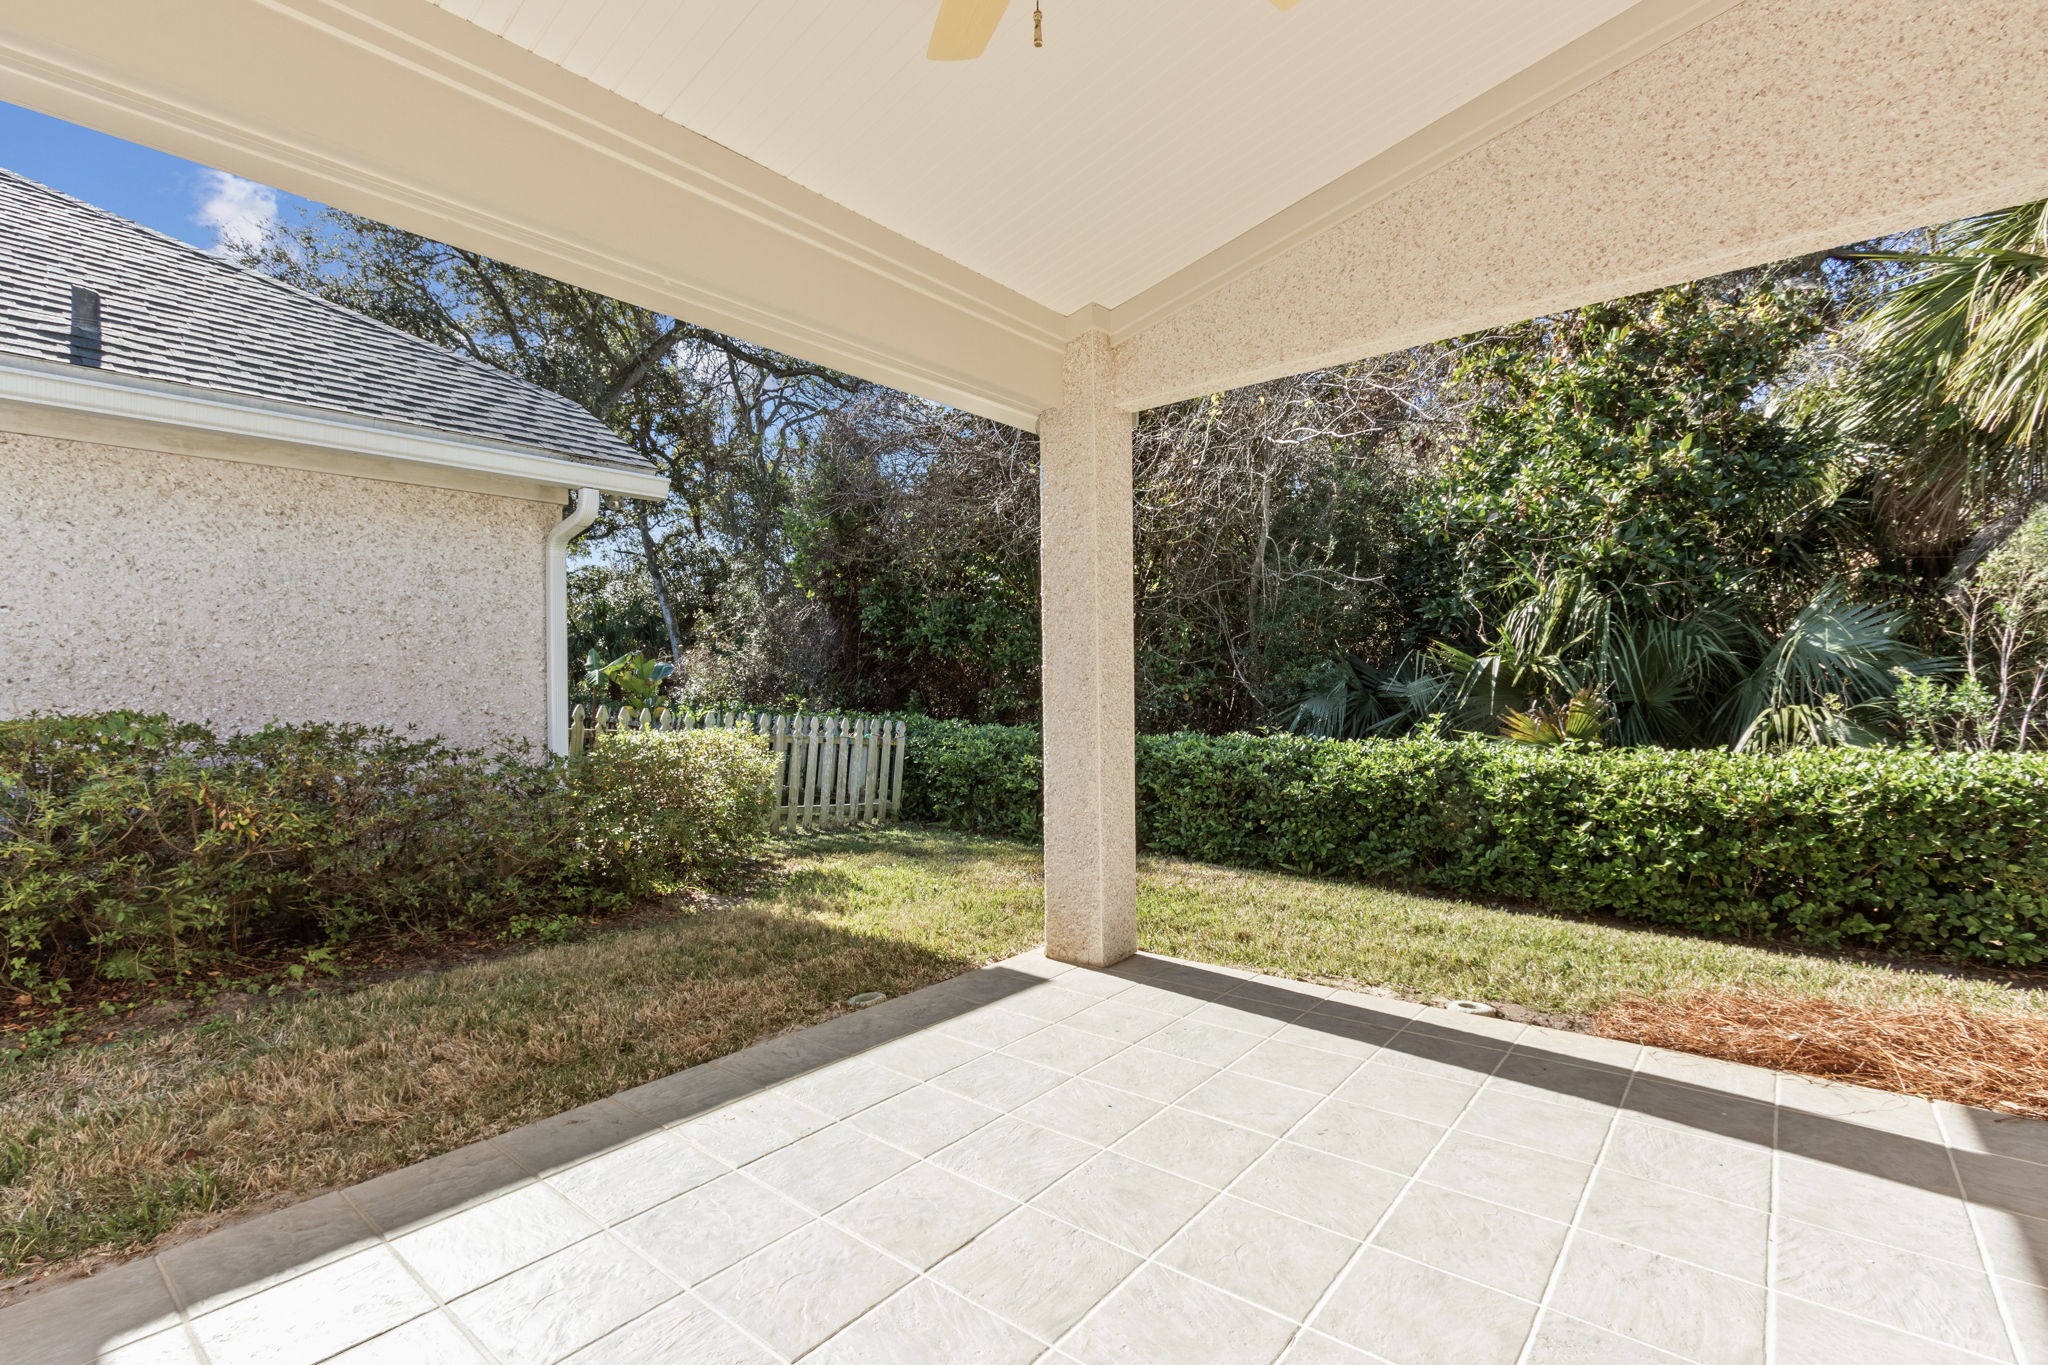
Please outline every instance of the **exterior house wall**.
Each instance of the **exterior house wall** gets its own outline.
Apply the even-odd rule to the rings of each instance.
[[[381,723],[472,744],[507,737],[545,743],[545,540],[561,509],[546,502],[0,431],[0,714],[130,707],[245,731],[275,720]]]

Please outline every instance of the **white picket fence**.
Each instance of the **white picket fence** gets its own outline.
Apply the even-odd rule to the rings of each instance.
[[[641,730],[740,729],[766,736],[776,759],[779,828],[814,828],[896,819],[901,809],[905,744],[905,723],[873,717],[752,712],[701,712],[625,707],[576,707],[570,711],[569,753],[577,757],[601,742],[604,733]]]

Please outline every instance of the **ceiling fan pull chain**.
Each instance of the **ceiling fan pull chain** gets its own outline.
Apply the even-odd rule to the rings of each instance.
[[[1034,48],[1043,48],[1042,10],[1037,3],[1034,3]]]

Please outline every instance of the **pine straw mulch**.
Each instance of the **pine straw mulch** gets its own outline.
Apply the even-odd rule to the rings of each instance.
[[[2038,1014],[1986,1012],[1946,1003],[1893,1007],[1851,1005],[1824,998],[1750,990],[1716,990],[1675,997],[1626,996],[1600,1010],[1589,1022],[1590,1032],[1613,1038],[2032,1117],[2048,1118],[2048,1018]]]

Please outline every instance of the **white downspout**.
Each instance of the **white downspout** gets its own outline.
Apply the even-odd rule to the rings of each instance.
[[[547,636],[546,665],[547,745],[553,754],[567,756],[569,735],[569,668],[567,618],[567,559],[570,542],[596,519],[601,507],[601,494],[594,487],[575,488],[568,512],[548,536],[547,547],[545,616]]]

